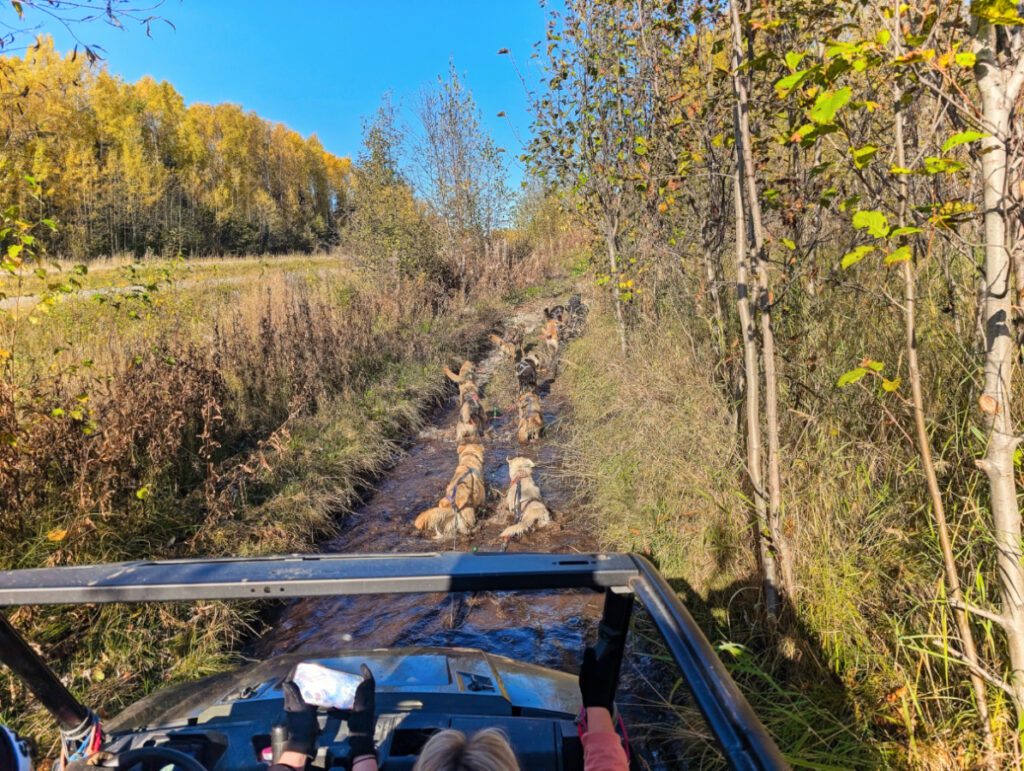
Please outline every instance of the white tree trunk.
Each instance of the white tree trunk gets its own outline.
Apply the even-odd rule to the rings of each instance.
[[[766,434],[768,442],[767,512],[761,537],[770,562],[775,594],[785,594],[792,602],[795,585],[791,556],[781,528],[782,509],[777,378],[769,280],[764,259],[764,234],[754,166],[751,133],[749,123],[749,97],[746,84],[740,72],[743,57],[741,24],[736,0],[731,0],[733,51],[732,57],[734,94],[736,99],[735,124],[736,151],[741,195],[740,203],[745,212],[750,235],[748,266],[758,286],[758,307],[761,331],[761,357],[764,369]],[[771,615],[779,615],[780,608],[777,602]],[[766,582],[769,571],[766,563]]]
[[[1021,61],[1001,66],[997,59],[995,31],[982,21],[977,32],[975,73],[982,100],[982,115],[988,136],[982,142],[981,156],[984,209],[984,267],[983,328],[985,339],[984,390],[979,402],[990,434],[986,456],[977,464],[988,476],[997,566],[1010,667],[1009,679],[1019,719],[1024,715],[1024,571],[1021,542],[1022,528],[1016,490],[1013,457],[1020,440],[1015,434],[1012,413],[1012,377],[1015,360],[1015,348],[1012,330],[1012,269],[1007,237],[1007,145],[1010,135],[1011,114],[1024,74]]]
[[[614,306],[621,353],[625,357],[627,353],[627,344],[625,330],[625,324],[620,293],[617,243],[617,234],[615,229],[609,229],[606,233],[606,240],[610,272],[613,285]]]
[[[744,370],[746,385],[744,394],[747,468],[753,496],[758,555],[761,566],[766,610],[772,616],[778,616],[780,606],[776,562],[770,547],[767,499],[764,488],[760,409],[760,353],[750,300],[751,291],[746,233],[746,220],[744,212],[741,176],[738,163],[734,178],[734,194],[736,217],[736,299],[744,356]]]

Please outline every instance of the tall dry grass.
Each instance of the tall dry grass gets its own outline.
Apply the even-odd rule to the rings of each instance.
[[[417,426],[427,407],[445,392],[439,364],[474,353],[498,320],[500,305],[484,298],[455,304],[423,280],[389,279],[314,262],[302,269],[268,269],[246,282],[182,282],[144,296],[104,296],[63,302],[33,325],[28,318],[4,317],[0,331],[12,355],[5,359],[0,403],[0,568],[14,568],[151,558],[303,551],[327,534],[368,483],[394,456],[399,440]],[[109,606],[17,610],[11,617],[86,702],[109,714],[156,686],[211,672],[230,664],[233,649],[260,621],[252,608],[204,603],[132,608]],[[0,719],[42,737],[51,728],[16,681],[2,674]]]
[[[659,564],[697,616],[791,762],[805,768],[969,768],[981,754],[967,676],[955,659],[954,627],[942,594],[942,566],[912,432],[910,405],[873,382],[837,389],[837,377],[865,357],[885,360],[887,377],[905,376],[900,318],[881,293],[832,279],[810,291],[795,287],[778,309],[782,395],[785,526],[795,558],[798,589],[792,626],[774,627],[762,613],[743,453],[730,384],[721,375],[736,366],[737,347],[723,361],[707,324],[706,296],[683,274],[655,307],[633,317],[628,357],[615,356],[613,311],[598,301],[585,336],[569,346],[560,383],[573,408],[563,432],[585,503],[608,547],[646,552]],[[978,378],[969,299],[963,297],[954,317],[940,266],[927,264],[920,269],[922,334],[919,339],[928,423],[970,601],[986,607],[993,599],[983,487],[971,460],[984,452],[984,439],[973,410]],[[1015,753],[1011,710],[1002,691],[991,689],[991,707],[1000,756],[1011,764]],[[697,716],[675,694],[682,740],[706,762]],[[984,654],[999,660],[998,636],[983,622],[975,628]]]

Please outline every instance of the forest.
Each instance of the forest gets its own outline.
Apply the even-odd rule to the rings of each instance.
[[[43,36],[21,56],[0,57],[0,104],[4,105],[3,164],[0,168],[0,183],[8,190],[21,190],[26,167],[46,192],[39,216],[60,224],[44,237],[53,256],[82,260],[110,254],[155,255],[215,255],[322,250],[337,242],[338,228],[346,213],[346,189],[351,161],[327,153],[314,136],[305,139],[282,124],[273,124],[234,104],[188,105],[172,85],[146,77],[132,84],[110,74],[84,53],[55,51],[52,39]]]
[[[603,426],[599,411],[578,426],[583,470],[616,470],[622,480],[602,479],[598,512],[611,519],[617,506],[633,512],[618,540],[674,565],[710,607],[710,622],[732,643],[784,746],[804,742],[808,767],[1019,765],[1019,729],[1024,711],[1024,566],[1021,548],[1019,418],[1024,286],[1020,90],[1024,77],[1024,17],[1010,0],[959,2],[601,2],[574,0],[551,12],[546,39],[538,48],[548,79],[534,100],[537,117],[528,159],[593,239],[592,270],[608,304],[604,359],[616,348],[624,366],[579,372],[579,384],[614,417],[643,382],[664,385],[661,368],[674,372],[679,392],[645,391],[644,410],[661,414],[632,445],[643,460],[630,465],[621,438],[639,432],[634,420]],[[660,433],[681,455],[649,450]]]

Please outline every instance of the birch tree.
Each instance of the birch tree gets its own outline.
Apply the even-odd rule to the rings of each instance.
[[[1024,78],[1024,22],[1017,4],[1000,0],[976,0],[972,4],[974,31],[973,51],[976,58],[974,70],[981,101],[981,122],[988,135],[982,139],[981,162],[983,199],[984,245],[982,314],[984,337],[984,388],[978,403],[989,430],[987,453],[977,464],[988,476],[994,539],[1002,604],[1001,623],[1006,633],[1011,672],[1009,678],[1019,716],[1024,714],[1024,556],[1021,543],[1022,529],[1015,478],[1014,455],[1021,441],[1013,415],[1012,385],[1016,354],[1012,330],[1013,304],[1009,217],[1011,197],[1007,184],[1009,146],[1017,101]]]

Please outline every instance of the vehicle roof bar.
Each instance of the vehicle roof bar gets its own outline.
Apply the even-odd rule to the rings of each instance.
[[[91,566],[46,568],[0,572],[0,606],[233,599],[267,599],[366,594],[583,589],[603,590],[606,596],[604,645],[622,645],[612,632],[627,622],[629,602],[619,602],[615,594],[637,595],[650,614],[730,766],[736,769],[783,769],[789,767],[697,625],[668,583],[645,558],[628,554],[446,553],[367,555],[341,554],[139,562]],[[0,639],[0,660],[17,670],[7,654],[12,649]],[[11,634],[26,645],[8,625]]]
[[[39,656],[26,642],[9,623],[4,615],[0,613],[0,658],[39,700],[46,710],[52,714],[64,730],[73,730],[82,724],[89,714],[88,710],[76,699]]]
[[[90,566],[45,568],[0,572],[0,606],[225,599],[261,599],[370,594],[590,588],[600,590],[617,587],[629,591],[629,579],[637,574],[637,567],[628,555],[616,554],[448,553],[365,555],[297,555],[244,559],[143,561]]]
[[[640,575],[630,580],[631,587],[648,612],[680,670],[693,698],[733,769],[772,769],[789,767],[777,746],[754,712],[690,613],[662,575],[643,557],[632,555]]]

